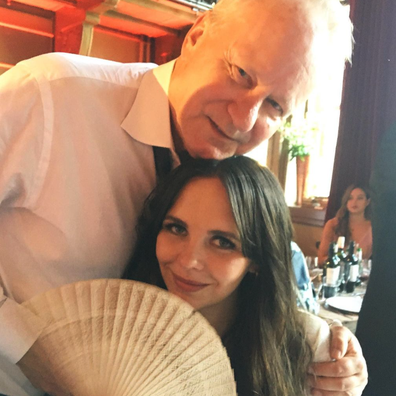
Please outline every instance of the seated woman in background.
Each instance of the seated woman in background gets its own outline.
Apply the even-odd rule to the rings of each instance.
[[[367,259],[371,257],[372,251],[372,230],[370,218],[370,197],[367,189],[357,185],[350,185],[345,192],[342,198],[341,206],[336,215],[336,217],[330,220],[325,224],[318,252],[318,261],[321,266],[326,260],[328,253],[328,249],[331,242],[336,242],[339,236],[345,236],[346,246],[352,240],[356,242],[362,250],[363,254],[363,259]]]
[[[192,160],[175,169],[153,192],[147,202],[139,223],[137,248],[124,277],[156,285],[166,289],[186,301],[201,313],[218,332],[229,354],[237,382],[238,394],[246,396],[255,395],[277,396],[306,394],[307,369],[313,358],[313,350],[329,359],[328,326],[318,318],[298,310],[296,304],[296,288],[291,261],[291,248],[292,226],[281,188],[276,179],[268,169],[260,167],[255,161],[245,157],[234,157],[223,161],[205,160]]]

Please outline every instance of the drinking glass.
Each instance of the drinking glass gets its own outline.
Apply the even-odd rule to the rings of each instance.
[[[306,259],[307,266],[309,270],[312,270],[318,268],[318,257],[311,256],[307,256]]]
[[[361,279],[363,285],[367,283],[371,272],[372,260],[368,259],[363,259],[362,262],[362,267],[360,275],[360,279]]]
[[[318,274],[312,281],[313,291],[314,289],[315,296],[314,296],[316,301],[319,301],[323,299],[323,295],[322,291],[323,285],[322,274]]]
[[[306,259],[306,261],[310,277],[311,281],[312,281],[317,278],[318,275],[322,275],[323,271],[323,269],[319,268],[318,265],[318,258],[316,257],[307,256]]]

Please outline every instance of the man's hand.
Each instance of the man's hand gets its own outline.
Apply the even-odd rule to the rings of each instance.
[[[56,382],[56,376],[50,363],[43,352],[45,349],[40,345],[40,337],[17,364],[29,380],[35,387],[48,393],[54,396],[71,396],[71,393],[59,387],[59,386]]]
[[[361,395],[368,381],[367,366],[359,342],[349,329],[341,326],[331,326],[331,337],[330,356],[335,360],[331,362],[316,363],[311,366],[309,381],[311,388],[311,394],[314,396],[357,396]]]

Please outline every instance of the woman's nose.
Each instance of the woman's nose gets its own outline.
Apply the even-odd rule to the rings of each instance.
[[[178,257],[178,261],[179,265],[186,269],[195,269],[202,270],[204,267],[204,255],[202,249],[199,245],[187,244],[179,254]]]

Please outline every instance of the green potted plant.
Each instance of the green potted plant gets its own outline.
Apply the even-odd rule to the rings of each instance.
[[[305,119],[301,122],[294,123],[289,119],[280,129],[283,139],[283,145],[287,150],[290,161],[296,158],[297,180],[297,194],[296,205],[301,207],[304,194],[309,165],[310,153],[313,148],[313,140],[314,134],[318,129],[316,123]]]
[[[315,123],[305,120],[294,125],[289,119],[280,129],[280,131],[284,140],[287,140],[288,146],[289,160],[293,160],[295,158],[299,158],[302,160],[310,155],[312,148],[313,135],[318,129]]]

